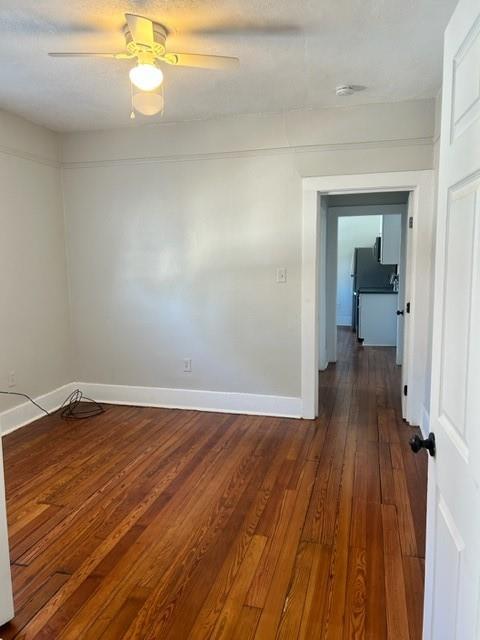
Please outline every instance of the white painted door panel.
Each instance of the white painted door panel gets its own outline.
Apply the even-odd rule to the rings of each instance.
[[[437,233],[432,374],[431,425],[437,440],[437,458],[429,464],[429,495],[424,636],[425,640],[478,640],[480,636],[480,341],[478,337],[480,322],[480,3],[476,0],[461,0],[445,32],[445,42]]]
[[[7,531],[6,508],[4,485],[3,456],[2,450],[1,437],[0,438],[0,625],[13,618],[13,606],[10,569],[8,539]]]

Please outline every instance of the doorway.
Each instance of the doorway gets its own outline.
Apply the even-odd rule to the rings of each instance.
[[[367,193],[327,196],[327,259],[325,276],[327,293],[326,310],[326,357],[323,362],[336,362],[337,326],[350,327],[360,344],[367,346],[395,347],[395,363],[401,366],[407,358],[404,352],[404,315],[409,312],[410,306],[406,307],[406,268],[407,220],[409,191]]]
[[[410,423],[423,426],[428,423],[429,371],[428,366],[429,356],[431,312],[430,307],[430,286],[434,241],[433,202],[433,170],[421,171],[335,176],[319,178],[304,178],[303,184],[302,285],[302,397],[303,417],[313,419],[318,415],[318,394],[319,372],[336,355],[330,351],[336,348],[336,342],[328,332],[336,332],[336,322],[333,329],[328,314],[332,309],[326,277],[327,265],[331,258],[332,245],[327,242],[328,224],[328,198],[332,196],[373,193],[408,192],[408,237],[405,261],[405,297],[410,304],[410,312],[403,331],[404,339],[402,377],[402,388],[406,385],[406,394],[403,398],[402,416]]]

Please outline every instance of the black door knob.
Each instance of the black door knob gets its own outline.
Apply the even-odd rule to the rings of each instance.
[[[397,316],[404,315],[404,310],[397,310],[396,313]]]
[[[414,453],[418,453],[422,448],[426,449],[429,452],[430,456],[434,457],[436,452],[436,448],[435,437],[433,433],[430,433],[427,439],[423,439],[416,435],[410,439],[409,443],[411,448]]]

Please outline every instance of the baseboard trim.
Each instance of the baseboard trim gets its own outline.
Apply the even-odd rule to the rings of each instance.
[[[385,344],[369,343],[364,340],[362,344],[363,347],[379,347],[383,348],[387,347],[391,348],[395,348],[397,346],[394,344]]]
[[[302,402],[300,397],[277,396],[245,393],[237,393],[152,387],[146,387],[77,382],[74,386],[79,388],[88,396],[99,402],[122,405],[145,406],[228,413],[261,415],[278,417],[301,418],[302,414]]]
[[[70,393],[78,388],[87,396],[99,402],[120,405],[144,406],[227,413],[271,416],[275,417],[302,418],[302,403],[301,398],[284,396],[177,389],[77,382],[72,382],[33,399],[48,411],[54,411],[59,408]],[[44,416],[43,412],[30,402],[26,401],[0,413],[0,436],[6,435]]]
[[[12,432],[46,415],[32,403],[28,401],[26,401],[0,413],[0,435],[2,436]],[[59,408],[70,393],[76,388],[74,383],[69,383],[33,399],[48,411],[54,411]]]

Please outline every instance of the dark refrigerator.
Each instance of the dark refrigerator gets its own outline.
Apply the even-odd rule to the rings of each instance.
[[[384,265],[378,262],[373,252],[372,248],[357,248],[354,250],[353,263],[353,270],[352,274],[353,284],[352,323],[352,329],[356,330],[357,321],[358,291],[362,289],[371,289],[394,290],[390,280],[396,269],[395,265]]]

